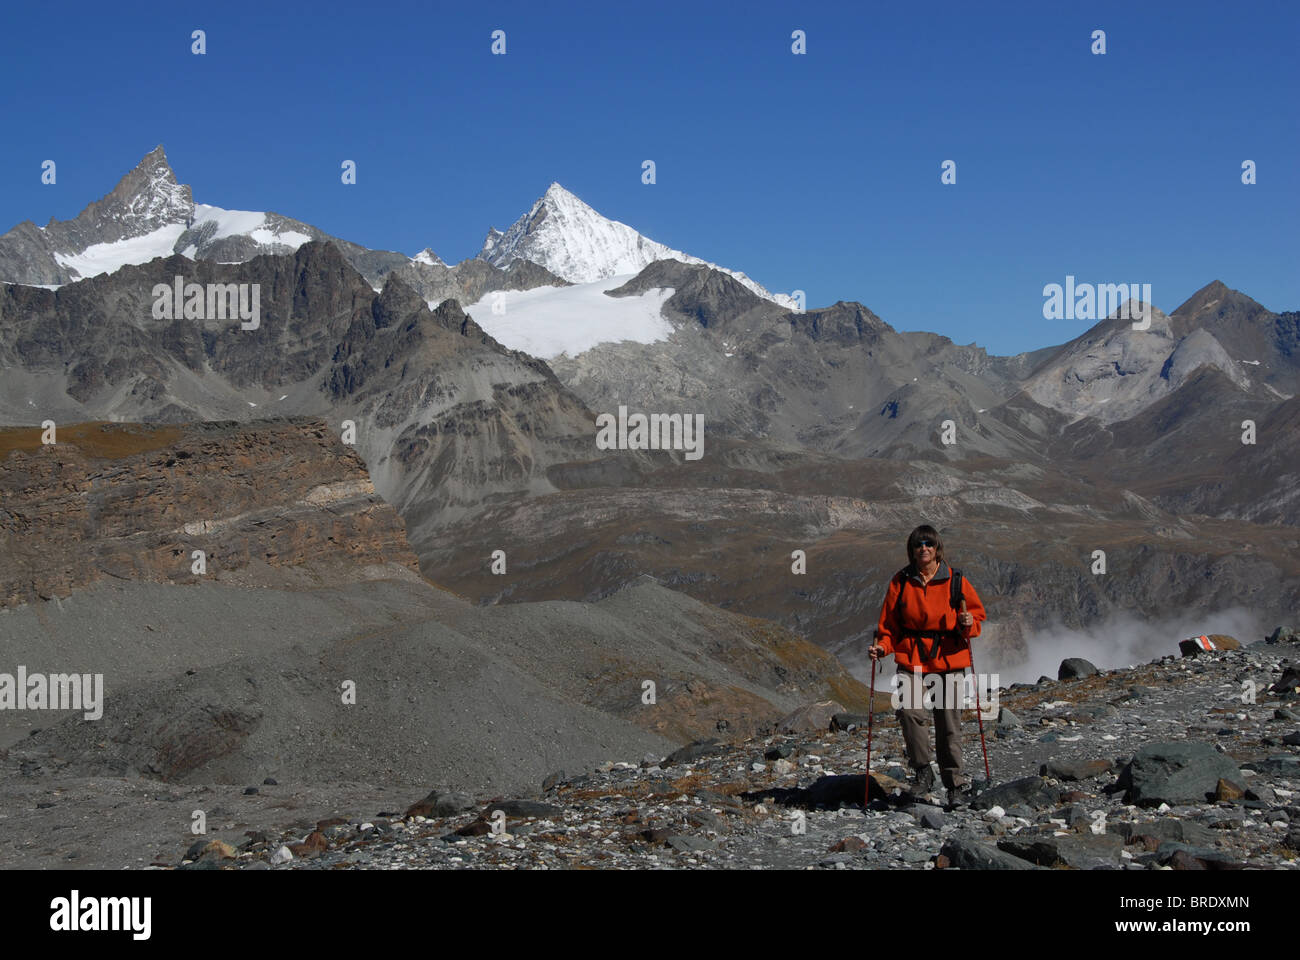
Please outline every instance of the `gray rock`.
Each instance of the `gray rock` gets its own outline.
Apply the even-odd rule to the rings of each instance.
[[[1279,626],[1266,638],[1266,642],[1270,644],[1287,643],[1300,643],[1300,632],[1289,626]]]
[[[869,719],[868,715],[844,712],[840,712],[832,716],[830,725],[832,730],[848,730],[856,728],[866,729]]]
[[[1058,669],[1058,680],[1079,679],[1095,675],[1099,672],[1096,666],[1084,658],[1068,658],[1063,660]]]
[[[679,852],[690,852],[716,849],[715,843],[703,838],[687,835],[674,835],[667,838],[666,845]]]
[[[939,854],[946,857],[952,866],[960,869],[977,870],[1016,870],[1037,869],[1034,865],[1021,858],[969,837],[954,837],[944,843]]]
[[[806,806],[823,806],[835,808],[843,804],[862,804],[864,800],[866,784],[862,775],[837,775],[820,777],[803,791],[802,800]]]
[[[563,808],[556,805],[525,799],[516,799],[489,804],[483,808],[484,815],[490,817],[494,811],[501,810],[509,817],[549,819],[555,819],[563,815]]]
[[[1006,727],[1009,729],[1015,729],[1023,726],[1022,722],[1009,708],[1001,707],[998,714],[997,723],[1000,727]]]
[[[1278,754],[1269,756],[1263,759],[1247,761],[1242,764],[1242,769],[1251,769],[1263,774],[1284,779],[1300,779],[1300,757],[1287,754]]]
[[[661,766],[666,768],[678,764],[692,762],[717,753],[723,749],[722,745],[715,737],[703,740],[698,740],[686,745],[671,753],[662,761]]]
[[[1040,776],[1030,776],[993,787],[978,795],[971,803],[972,809],[985,810],[995,806],[1006,807],[1017,804],[1023,804],[1036,809],[1055,805],[1060,798],[1060,791],[1046,783]]]
[[[1214,833],[1209,829],[1189,820],[1170,818],[1132,823],[1120,821],[1110,821],[1107,825],[1108,832],[1121,836],[1126,842],[1132,842],[1135,837],[1145,836],[1152,837],[1159,841],[1173,841],[1194,844],[1210,844],[1214,838]]]
[[[998,848],[1037,865],[1047,867],[1062,865],[1077,869],[1115,868],[1121,861],[1120,851],[1125,847],[1123,838],[1113,834],[1095,835],[1088,833],[1060,837],[1050,836],[1025,836],[1009,837],[999,841]]]
[[[420,816],[431,818],[440,818],[452,816],[473,808],[475,804],[471,797],[462,793],[435,789],[420,801],[410,807],[405,813],[405,817]]]
[[[945,820],[942,811],[937,808],[927,808],[921,812],[917,818],[919,824],[928,829],[937,830],[941,829],[944,825]]]
[[[1237,781],[1242,778],[1237,763],[1208,744],[1195,741],[1150,743],[1140,748],[1120,774],[1118,786],[1125,789],[1125,802],[1142,806],[1153,806],[1163,803],[1204,803],[1215,792],[1219,778]]]
[[[1191,845],[1173,841],[1167,841],[1160,844],[1155,854],[1155,861],[1162,865],[1170,864],[1179,854],[1184,854],[1184,860],[1198,861],[1206,867],[1215,867],[1220,868],[1233,866],[1237,863],[1231,856],[1207,847]]]

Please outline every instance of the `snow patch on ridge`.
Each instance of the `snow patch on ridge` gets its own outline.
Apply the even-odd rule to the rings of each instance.
[[[652,289],[638,296],[608,297],[604,293],[626,283],[633,275],[623,274],[593,282],[564,287],[540,287],[525,291],[492,291],[475,304],[463,305],[463,309],[491,336],[505,346],[548,360],[564,354],[575,356],[601,343],[627,341],[650,343],[667,339],[674,327],[661,316],[662,305],[675,291],[671,288]],[[492,304],[500,295],[505,311],[499,314],[493,313]],[[438,304],[430,300],[430,308]]]
[[[54,257],[59,266],[75,272],[82,279],[114,272],[127,264],[143,264],[157,257],[172,256],[174,244],[186,230],[184,223],[166,225],[143,235],[106,243],[92,244],[80,253],[72,254],[55,253]]]

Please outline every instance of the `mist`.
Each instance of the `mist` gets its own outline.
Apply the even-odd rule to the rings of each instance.
[[[1082,628],[1055,626],[1032,632],[1026,638],[1028,657],[1021,661],[980,663],[977,638],[974,642],[975,663],[978,670],[999,673],[1001,685],[1017,682],[1033,683],[1042,675],[1056,679],[1061,660],[1080,656],[1103,670],[1128,667],[1146,663],[1168,654],[1178,654],[1178,641],[1203,634],[1225,634],[1235,637],[1243,646],[1263,638],[1266,631],[1257,613],[1244,607],[1234,607],[1212,613],[1190,612],[1182,616],[1151,621],[1125,614]]]
[[[1150,621],[1128,614],[1119,615],[1082,628],[1057,625],[1030,632],[1026,638],[1027,658],[1014,661],[1003,659],[981,650],[979,637],[972,644],[975,669],[982,673],[997,673],[1000,687],[1019,682],[1034,683],[1043,675],[1056,679],[1061,661],[1075,656],[1086,659],[1102,670],[1122,668],[1144,664],[1168,654],[1178,654],[1178,641],[1203,634],[1227,634],[1238,640],[1243,646],[1263,638],[1273,625],[1263,623],[1258,613],[1243,607],[1234,607],[1212,613],[1189,612],[1182,616]],[[839,657],[851,674],[864,683],[869,683],[870,661],[864,654],[848,655],[841,653]],[[888,690],[895,667],[891,656],[876,665],[876,690]]]

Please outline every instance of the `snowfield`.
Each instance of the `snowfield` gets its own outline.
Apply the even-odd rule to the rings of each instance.
[[[651,290],[637,296],[609,297],[603,291],[616,288],[629,280],[634,274],[624,274],[593,282],[566,287],[541,287],[526,291],[491,292],[476,303],[462,307],[490,335],[505,346],[548,360],[564,354],[575,356],[601,343],[627,341],[650,343],[666,339],[673,331],[672,325],[661,316],[661,306],[675,292],[671,287]],[[492,306],[499,296],[501,313],[493,313]]]
[[[61,267],[74,270],[82,279],[116,271],[125,265],[145,263],[157,257],[166,257],[171,255],[176,242],[186,229],[185,224],[169,224],[142,236],[106,243],[93,244],[80,253],[70,255],[55,253],[54,258]]]

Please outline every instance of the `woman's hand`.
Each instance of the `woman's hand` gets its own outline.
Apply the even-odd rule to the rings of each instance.
[[[878,644],[873,644],[868,647],[868,652],[872,660],[877,660],[885,654],[884,647]]]
[[[969,628],[974,622],[973,616],[967,612],[965,599],[961,601],[960,611],[957,617],[958,624],[965,628]]]

